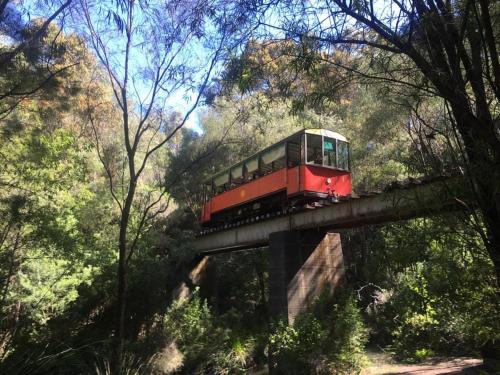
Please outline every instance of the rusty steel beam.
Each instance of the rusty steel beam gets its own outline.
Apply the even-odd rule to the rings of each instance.
[[[394,189],[384,192],[343,201],[324,207],[273,218],[201,236],[194,241],[195,250],[203,254],[227,252],[265,246],[271,233],[285,231],[303,230],[316,228],[320,230],[330,230],[352,228],[372,224],[384,223],[431,215],[459,209],[465,209],[466,193],[457,194],[457,178],[449,179],[411,185]]]

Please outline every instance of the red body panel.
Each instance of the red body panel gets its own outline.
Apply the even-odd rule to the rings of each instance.
[[[299,195],[306,192],[321,193],[344,196],[351,194],[351,180],[349,172],[319,166],[307,165],[301,165],[296,167],[282,169],[215,196],[203,205],[202,214],[202,222],[206,222],[210,221],[211,214],[217,212],[246,203],[253,201],[258,201],[259,198],[276,193],[282,190],[286,190],[287,196]],[[331,180],[330,184],[326,183],[329,177]]]
[[[210,213],[218,212],[231,207],[255,200],[265,195],[268,195],[276,192],[280,190],[286,189],[286,169],[282,169],[270,174],[269,174],[218,195],[210,199]]]
[[[351,194],[352,188],[350,173],[346,171],[339,170],[310,165],[301,165],[301,183],[300,192],[304,191],[326,193],[333,195],[345,196]],[[330,184],[327,184],[327,179],[330,178],[331,180]]]
[[[210,220],[211,214],[217,212],[252,201],[258,200],[258,198],[284,190],[287,188],[287,169],[282,169],[275,172],[252,181],[213,197],[203,206],[202,218],[202,222],[206,222]]]

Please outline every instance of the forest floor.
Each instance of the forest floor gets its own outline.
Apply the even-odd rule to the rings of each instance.
[[[465,357],[441,358],[433,358],[418,364],[406,364],[396,363],[388,354],[371,352],[368,355],[371,365],[362,372],[362,375],[394,375],[398,374],[411,375],[430,375],[451,374],[476,375],[489,374],[483,368],[481,359]]]

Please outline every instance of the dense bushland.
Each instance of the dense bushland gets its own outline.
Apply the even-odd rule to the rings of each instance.
[[[274,324],[269,339],[269,345],[271,365],[278,369],[277,373],[290,374],[309,374],[356,373],[360,371],[367,361],[364,355],[364,349],[367,339],[367,332],[354,294],[345,291],[333,299],[324,294],[318,298],[311,307],[311,312],[300,314],[291,326],[282,320]]]
[[[347,271],[344,292],[329,298],[321,296],[292,325],[268,316],[268,262],[266,249],[214,256],[211,262],[215,277],[211,286],[192,287],[192,295],[176,300],[173,292],[185,279],[195,257],[191,243],[199,229],[196,218],[200,205],[201,184],[206,177],[300,129],[316,127],[331,129],[346,135],[351,141],[352,172],[356,191],[382,190],[391,181],[425,175],[459,174],[464,170],[463,143],[452,127],[446,103],[436,96],[423,94],[414,88],[402,94],[399,86],[383,80],[370,81],[340,69],[341,64],[365,69],[396,68],[406,61],[360,53],[353,58],[345,51],[315,54],[313,46],[278,42],[260,43],[252,40],[238,58],[229,58],[221,81],[214,82],[195,128],[183,128],[157,150],[137,181],[128,224],[135,251],[127,260],[123,374],[241,374],[270,367],[287,374],[320,374],[357,373],[366,364],[365,347],[380,347],[409,362],[437,355],[480,355],[482,347],[500,342],[498,287],[493,264],[485,245],[486,222],[473,206],[460,211],[385,225],[342,231],[343,248]],[[0,52],[5,57],[18,43],[31,42],[0,68],[0,374],[107,374],[113,371],[112,351],[116,346],[117,272],[119,224],[123,214],[116,197],[127,192],[129,158],[122,136],[122,109],[90,44],[80,36],[50,24],[33,43],[32,37],[43,23],[39,19],[27,23],[18,15],[23,4],[9,3],[9,13],[2,13]],[[153,125],[142,128],[147,139],[174,129],[184,122],[173,108],[154,108]],[[142,212],[159,197],[160,209],[145,220]],[[138,159],[148,153],[149,144],[136,149]],[[179,74],[189,81],[186,70],[171,72],[174,78]],[[130,99],[131,109],[141,106]],[[137,126],[137,118],[131,118],[131,127]]]

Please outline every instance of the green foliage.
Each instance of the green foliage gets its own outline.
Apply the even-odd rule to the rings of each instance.
[[[311,312],[300,314],[292,326],[280,321],[276,324],[269,339],[270,356],[279,373],[288,374],[333,374],[358,372],[366,363],[364,352],[364,347],[367,341],[367,332],[361,314],[354,297],[351,293],[342,293],[332,304],[326,296],[319,298],[312,307]]]
[[[219,324],[208,306],[207,302],[201,299],[197,290],[189,299],[182,299],[174,301],[165,314],[163,319],[164,335],[166,341],[174,344],[179,348],[182,358],[182,373],[191,374],[201,374],[207,371],[220,375],[233,374],[244,374],[251,363],[251,359],[254,347],[253,340],[239,336]]]
[[[28,93],[50,74],[64,68],[35,93],[2,97],[0,108],[0,230],[0,314],[4,317],[0,323],[0,372],[11,373],[17,367],[22,374],[37,368],[48,368],[70,357],[68,349],[75,332],[96,316],[96,306],[90,307],[87,291],[91,289],[109,300],[105,290],[109,283],[95,284],[115,261],[113,250],[108,246],[115,233],[110,227],[114,214],[109,205],[110,200],[95,162],[97,158],[91,151],[92,145],[83,123],[88,113],[83,110],[83,85],[87,88],[98,86],[98,80],[92,81],[93,60],[80,39],[63,33],[55,25],[50,25],[45,35],[30,49],[0,70],[0,92],[11,89]],[[23,31],[23,37],[30,37],[38,21]],[[2,111],[11,107],[15,102],[15,109],[7,115]],[[78,69],[71,65],[77,60],[80,64]],[[102,302],[97,308],[102,310]]]
[[[265,331],[268,323],[268,292],[267,288],[268,274],[268,252],[262,248],[249,252],[229,254],[218,258],[216,267],[217,277],[217,284],[220,286],[216,297],[212,296],[207,296],[212,305],[216,306],[218,313],[223,316],[228,326],[234,329],[256,335]]]
[[[164,319],[165,333],[169,338],[178,342],[180,346],[197,345],[202,340],[207,339],[212,329],[212,315],[206,301],[202,301],[197,292],[194,292],[193,296],[189,299],[181,299],[175,301],[165,314]]]
[[[213,365],[212,371],[216,374],[224,375],[237,374],[244,374],[248,373],[248,368],[253,364],[255,345],[253,338],[248,338],[238,337],[236,334],[236,337],[230,337],[225,344],[223,349],[216,352],[212,357]]]
[[[20,110],[28,109],[33,112],[37,112],[52,121],[61,120],[62,114],[71,117],[76,114],[81,114],[82,108],[75,108],[76,104],[82,104],[82,92],[89,87],[89,76],[93,60],[80,37],[74,34],[63,33],[55,23],[51,23],[46,30],[29,48],[21,51],[8,63],[0,67],[0,117],[14,125]],[[0,53],[5,53],[15,48],[17,44],[29,41],[39,29],[44,20],[37,18],[22,26],[18,40],[11,43],[4,41],[0,42]],[[12,126],[10,130],[15,130],[17,126]]]
[[[498,304],[492,265],[478,235],[460,219],[451,215],[446,217],[414,220],[404,224],[395,224],[384,229],[385,246],[373,252],[372,265],[377,264],[376,260],[386,263],[384,268],[376,267],[379,276],[384,275],[378,282],[385,287],[381,295],[384,300],[371,310],[374,339],[389,345],[400,358],[412,361],[419,360],[431,355],[477,355],[484,344],[489,340],[498,339],[499,326],[498,319],[491,319],[498,315]]]
[[[3,162],[5,167],[0,174],[0,181],[16,186],[0,193],[0,210],[4,219],[8,225],[2,228],[3,239],[0,249],[0,255],[5,259],[1,271],[5,278],[2,284],[5,292],[0,307],[5,315],[14,305],[22,306],[21,317],[32,323],[17,330],[17,335],[27,334],[33,337],[38,337],[40,330],[50,318],[62,313],[69,304],[76,299],[78,286],[89,281],[93,268],[85,262],[86,255],[82,246],[78,220],[79,212],[93,196],[92,192],[82,184],[85,180],[85,163],[83,159],[85,154],[80,148],[77,140],[72,133],[61,129],[48,134],[36,129],[12,136],[8,141],[2,138]]]
[[[203,179],[302,128],[320,127],[344,133],[351,141],[354,190],[370,190],[411,175],[439,173],[459,164],[456,153],[457,142],[442,111],[441,100],[421,97],[411,90],[403,94],[391,85],[366,85],[353,81],[351,75],[331,68],[331,62],[384,70],[384,54],[376,61],[354,60],[343,52],[330,56],[316,54],[315,44],[304,38],[304,45],[282,42],[265,49],[258,41],[249,45],[243,56],[230,63],[226,78],[233,80],[245,94],[241,96],[230,90],[214,101],[201,118],[202,135],[185,128],[153,157],[138,185],[129,225],[132,231],[141,225],[141,209],[156,196],[163,182],[174,201],[168,210],[148,219],[137,243],[137,251],[128,264],[127,341],[124,368],[130,373],[242,374],[267,362],[267,353],[283,373],[357,373],[365,361],[363,350],[368,337],[360,311],[367,311],[372,342],[387,346],[401,358],[417,362],[433,355],[478,354],[483,344],[500,339],[498,296],[491,263],[476,230],[485,226],[474,217],[442,217],[350,231],[343,239],[349,282],[357,287],[378,284],[374,298],[360,302],[349,292],[332,301],[321,297],[308,312],[298,317],[293,325],[277,322],[268,338],[267,292],[268,265],[265,249],[217,259],[219,291],[216,296],[197,292],[190,298],[167,305],[171,293],[195,253],[191,242],[197,230],[196,218]],[[117,109],[111,91],[103,84],[102,74],[82,40],[51,25],[35,46],[0,68],[0,305],[0,372],[12,374],[41,373],[110,373],[109,360],[116,295],[116,248],[118,209],[109,193],[107,177],[95,152],[94,129],[101,140],[102,155],[120,197],[126,192],[121,184],[128,160],[121,152],[124,140],[116,136]],[[178,123],[180,118],[153,108],[155,122]],[[21,31],[20,40],[27,40],[36,29],[38,19]],[[34,94],[28,94],[57,69],[63,69]],[[1,41],[0,54],[13,47]],[[426,121],[434,130],[418,128]],[[97,128],[89,129],[89,117]],[[146,151],[139,146],[137,157]]]

